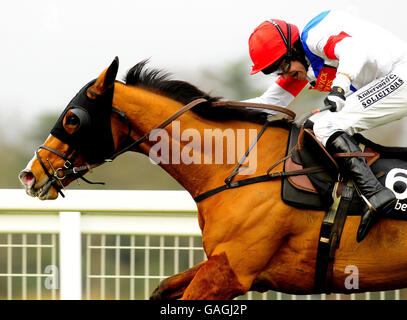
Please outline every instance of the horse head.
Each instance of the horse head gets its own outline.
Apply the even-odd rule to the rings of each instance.
[[[58,198],[58,192],[63,196],[62,189],[76,179],[81,178],[88,182],[83,176],[86,172],[110,159],[116,151],[116,147],[121,135],[119,130],[111,125],[113,111],[117,111],[112,105],[115,81],[119,64],[117,56],[108,68],[102,72],[100,76],[83,87],[69,103],[58,119],[45,142],[36,150],[33,158],[19,176],[21,183],[25,186],[27,194],[42,200]]]

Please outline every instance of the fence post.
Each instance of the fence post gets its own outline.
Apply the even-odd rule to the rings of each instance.
[[[59,212],[60,232],[60,253],[59,251],[60,259],[60,300],[80,300],[82,297],[82,287],[81,283],[82,279],[81,274],[81,212]]]

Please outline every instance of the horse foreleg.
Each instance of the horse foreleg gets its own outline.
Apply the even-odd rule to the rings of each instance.
[[[224,252],[220,254],[211,256],[201,268],[199,269],[194,278],[184,293],[182,300],[222,300],[231,299],[239,295],[243,294],[247,291],[239,281],[236,275],[232,269],[225,253]]]
[[[176,299],[181,298],[185,290],[192,280],[198,271],[206,262],[206,260],[185,271],[177,274],[173,276],[167,278],[161,281],[160,283],[151,295],[150,300],[172,300]]]

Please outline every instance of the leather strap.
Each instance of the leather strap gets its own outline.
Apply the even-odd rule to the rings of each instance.
[[[243,102],[227,101],[217,101],[219,102],[214,102],[212,103],[212,107],[227,107],[248,108],[265,109],[275,111],[282,113],[286,115],[291,119],[294,119],[297,115],[292,111],[286,108],[276,106],[272,105],[256,103]]]
[[[287,177],[297,175],[301,175],[309,173],[314,173],[323,171],[326,169],[322,166],[316,166],[305,169],[288,172],[281,172],[271,173],[260,176],[250,178],[242,180],[235,181],[216,188],[203,193],[194,198],[194,202],[199,202],[204,200],[218,193],[228,189],[240,187],[256,183],[274,180],[274,179]]]
[[[129,150],[130,150],[136,147],[140,144],[146,141],[150,135],[152,131],[159,129],[163,129],[164,128],[174,120],[176,119],[187,111],[191,109],[199,104],[206,102],[209,102],[205,99],[202,98],[194,100],[193,101],[184,106],[171,116],[163,122],[158,125],[139,139],[133,142],[126,147],[121,150],[113,155],[110,160],[112,161],[113,160],[118,156]]]
[[[260,132],[256,137],[254,141],[250,144],[249,148],[248,148],[243,156],[235,167],[232,172],[224,181],[226,184],[230,184],[234,177],[238,174],[241,167],[243,163],[246,159],[252,149],[257,143],[269,125],[270,124],[269,121],[266,121],[262,128]]]
[[[335,252],[339,245],[342,232],[346,218],[348,209],[353,196],[354,189],[351,183],[344,185],[341,194],[338,195],[340,182],[337,182],[334,191],[334,202],[331,207],[327,212],[322,223],[319,238],[315,271],[314,288],[315,292],[327,293],[331,293]]]
[[[332,156],[335,157],[368,157],[373,157],[377,154],[373,153],[365,152],[356,152],[354,153],[337,153]]]
[[[114,160],[118,156],[127,151],[133,149],[139,145],[147,140],[150,134],[153,130],[162,129],[187,111],[200,104],[208,101],[203,98],[199,98],[194,100],[183,107],[163,122],[158,125],[139,139],[131,143],[127,146],[118,152],[113,155],[110,160]],[[264,104],[242,102],[228,101],[219,101],[211,103],[211,107],[224,107],[251,108],[255,108],[266,109],[276,111],[287,115],[289,118],[294,119],[296,115],[293,111],[281,107]]]

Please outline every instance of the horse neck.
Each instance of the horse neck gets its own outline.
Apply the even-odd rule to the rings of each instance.
[[[163,130],[159,131],[138,147],[140,151],[151,158],[160,153],[160,157],[153,159],[185,188],[192,196],[196,196],[205,191],[223,184],[224,179],[229,175],[249,145],[255,138],[260,129],[260,125],[244,122],[230,121],[222,123],[201,118],[192,111],[188,111],[174,121]],[[166,120],[181,108],[182,104],[169,98],[139,88],[126,86],[117,83],[113,103],[115,107],[125,112],[132,125],[132,138],[136,140],[148,133],[160,123]],[[274,152],[260,148],[261,157],[272,158],[279,157],[281,152],[274,156]],[[225,143],[217,145],[212,136],[221,137]],[[266,138],[270,141],[275,141],[280,137],[270,137],[271,130]],[[257,161],[258,152],[253,157],[253,162],[247,161],[250,165]],[[121,132],[125,134],[125,128]],[[216,150],[218,146],[222,150]],[[268,159],[268,163],[274,160]]]

